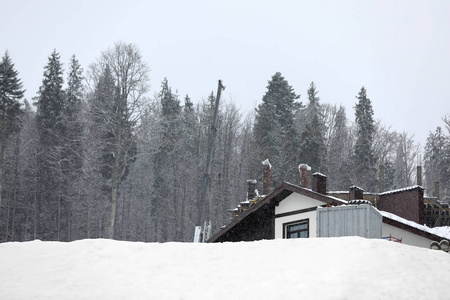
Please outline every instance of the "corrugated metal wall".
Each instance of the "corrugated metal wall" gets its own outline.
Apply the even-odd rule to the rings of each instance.
[[[330,237],[353,236],[358,236],[368,238],[382,238],[382,216],[376,209],[369,205],[365,204],[359,205],[346,205],[326,208],[318,207],[317,212],[317,237]]]

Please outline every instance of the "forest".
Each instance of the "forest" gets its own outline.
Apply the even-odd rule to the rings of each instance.
[[[200,198],[205,170],[209,136],[214,129],[216,136],[207,192],[204,220],[211,220],[213,233],[229,222],[228,210],[247,198],[247,180],[256,178],[258,191],[265,192],[262,183],[263,161],[269,159],[271,166],[271,190],[284,181],[299,184],[299,163],[307,163],[312,169],[308,175],[318,172],[328,175],[328,190],[340,191],[356,185],[369,192],[378,192],[416,185],[416,164],[423,164],[425,193],[432,193],[435,181],[440,183],[440,198],[447,202],[450,196],[450,115],[442,117],[442,127],[431,128],[425,145],[418,144],[411,133],[394,131],[375,118],[369,91],[363,86],[355,94],[354,111],[348,112],[340,105],[321,102],[318,87],[311,81],[300,101],[300,95],[279,72],[268,78],[267,89],[253,112],[242,113],[231,101],[221,101],[216,126],[212,126],[216,93],[212,91],[207,99],[192,99],[187,95],[179,95],[166,78],[161,83],[158,94],[150,95],[150,68],[136,45],[118,42],[101,53],[96,61],[83,68],[73,54],[66,71],[56,49],[50,54],[43,72],[42,84],[33,99],[24,99],[24,87],[13,61],[14,54],[6,51],[0,62],[0,242],[37,240],[70,241],[89,238],[104,238],[144,242],[192,241],[202,205]],[[384,182],[379,182],[379,167],[384,165]],[[348,114],[354,114],[354,122],[349,121]]]

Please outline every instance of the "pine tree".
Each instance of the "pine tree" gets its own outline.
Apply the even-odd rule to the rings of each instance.
[[[358,101],[355,106],[356,139],[354,147],[354,153],[353,166],[355,179],[354,181],[357,185],[356,181],[361,182],[361,184],[364,189],[376,191],[377,186],[376,177],[376,159],[373,152],[373,142],[375,130],[375,123],[373,117],[373,110],[371,101],[367,96],[366,89],[362,87],[357,97]]]
[[[327,172],[326,159],[325,130],[325,126],[322,115],[321,106],[319,102],[320,98],[317,96],[318,92],[313,82],[312,82],[308,91],[308,98],[309,102],[306,111],[306,124],[302,134],[301,153],[301,159],[303,163],[306,163],[311,166],[313,171]]]
[[[106,65],[98,77],[95,84],[94,91],[88,97],[88,125],[85,132],[84,143],[85,152],[84,157],[85,162],[83,168],[86,170],[84,178],[86,189],[86,236],[89,238],[93,236],[104,237],[103,233],[100,229],[97,233],[95,229],[106,227],[102,218],[103,212],[108,210],[111,197],[111,185],[110,181],[112,176],[111,167],[113,163],[113,158],[111,154],[114,144],[114,132],[112,120],[114,113],[113,103],[114,103],[116,89],[114,80],[109,65]],[[95,225],[94,221],[98,221],[99,225]]]
[[[66,92],[64,107],[64,118],[66,129],[64,148],[62,169],[64,184],[64,190],[63,194],[67,203],[66,210],[66,240],[71,241],[71,226],[72,202],[79,193],[78,191],[81,187],[78,185],[83,161],[82,149],[83,127],[82,114],[83,88],[83,70],[74,54],[70,61],[68,79],[67,81],[68,85]]]
[[[18,73],[15,69],[12,61],[9,56],[8,51],[6,51],[0,63],[0,213],[1,211],[3,188],[2,189],[3,176],[3,168],[5,153],[13,135],[18,132],[20,125],[20,117],[22,113],[20,106],[21,106],[20,101],[23,97],[24,91],[22,88],[22,83],[18,77]]]
[[[318,95],[318,92],[314,83],[315,82],[311,82],[310,86],[307,92],[309,101],[307,106],[305,110],[306,110],[306,123],[310,123],[315,116],[319,117],[319,119],[323,119],[322,112],[321,104],[319,103],[320,99],[317,95]]]
[[[60,55],[54,50],[51,54],[47,65],[44,70],[44,77],[36,99],[37,111],[37,127],[39,135],[38,168],[38,179],[40,190],[38,193],[38,214],[43,217],[38,223],[39,227],[38,232],[39,238],[46,239],[56,239],[59,233],[58,226],[55,221],[59,222],[59,214],[61,205],[60,198],[61,177],[60,170],[61,154],[64,147],[64,140],[66,132],[66,124],[64,118],[64,108],[65,94],[63,88],[63,70],[60,61]],[[42,214],[45,210],[46,214]]]
[[[258,157],[261,162],[268,158],[271,162],[273,167],[271,180],[274,187],[284,181],[295,181],[298,176],[297,168],[299,161],[299,135],[294,126],[294,116],[296,111],[301,107],[301,103],[295,102],[298,97],[293,89],[281,74],[277,72],[268,83],[267,90],[263,97],[263,101],[258,107],[255,118],[254,131]]]
[[[349,175],[349,166],[352,149],[351,150],[351,145],[349,129],[347,125],[347,118],[344,106],[340,106],[336,113],[333,124],[328,125],[331,127],[329,139],[329,145],[327,153],[328,155],[328,170],[327,175],[329,175],[329,185],[330,189],[341,190],[347,190],[351,183]]]
[[[82,145],[81,143],[83,131],[82,120],[82,107],[84,87],[83,84],[84,77],[83,76],[83,70],[75,56],[73,55],[70,62],[68,80],[68,86],[66,91],[67,97],[66,97],[64,114],[66,119],[67,132],[66,139],[66,148],[68,151],[68,160],[72,170],[78,170],[81,168],[82,160]]]
[[[179,203],[179,199],[177,191],[172,186],[181,185],[181,183],[177,169],[177,164],[182,162],[177,159],[184,154],[180,147],[182,130],[181,106],[177,94],[173,93],[171,88],[168,84],[168,80],[165,77],[161,86],[161,90],[158,96],[161,106],[161,113],[159,125],[159,139],[160,143],[154,157],[154,172],[155,176],[153,186],[152,205],[151,210],[153,218],[159,221],[154,227],[155,233],[159,241],[173,240],[177,228],[172,227],[178,222],[177,218]]]

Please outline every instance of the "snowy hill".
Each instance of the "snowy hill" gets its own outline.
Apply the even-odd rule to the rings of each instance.
[[[370,240],[353,237],[346,238],[279,240],[253,242],[213,244],[169,243],[163,244],[113,241],[109,240],[85,240],[68,243],[34,241],[21,243],[0,243],[0,299],[197,299],[395,299],[444,299],[450,289],[450,256],[444,252],[413,247],[382,240]]]

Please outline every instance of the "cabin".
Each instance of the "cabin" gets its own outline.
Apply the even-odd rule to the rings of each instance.
[[[368,238],[381,238],[410,245],[429,248],[432,241],[440,242],[447,237],[440,231],[422,225],[424,220],[424,187],[416,186],[377,194],[371,201],[364,199],[364,191],[356,186],[350,187],[345,200],[342,195],[337,195],[332,192],[327,192],[326,184],[327,176],[319,173],[313,173],[311,189],[285,182],[263,197],[254,192],[256,181],[248,181],[249,186],[248,199],[240,204],[237,208],[230,210],[232,217],[229,224],[224,226],[207,241],[211,243],[225,242],[252,241],[266,239],[330,237],[345,236],[360,236]]]

